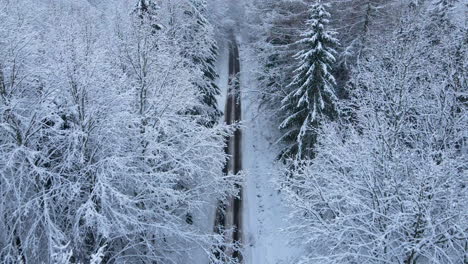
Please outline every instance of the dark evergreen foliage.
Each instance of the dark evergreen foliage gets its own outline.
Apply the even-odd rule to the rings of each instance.
[[[287,96],[282,100],[282,109],[286,115],[280,127],[284,134],[280,140],[286,144],[281,154],[281,158],[289,158],[293,157],[302,158],[312,157],[314,152],[314,146],[317,136],[316,130],[324,119],[332,119],[335,115],[335,105],[336,97],[334,91],[334,87],[336,82],[331,72],[332,66],[335,61],[336,52],[334,48],[338,45],[338,41],[335,37],[335,32],[328,29],[330,14],[326,9],[327,4],[319,3],[311,5],[310,10],[311,16],[307,23],[308,29],[300,35],[302,38],[296,44],[300,45],[301,49],[295,56],[298,62],[294,78],[289,86],[291,90]]]

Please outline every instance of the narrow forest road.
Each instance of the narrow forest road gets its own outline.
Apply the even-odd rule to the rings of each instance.
[[[229,45],[229,68],[228,91],[225,109],[225,122],[229,125],[239,123],[242,119],[242,111],[239,76],[240,71],[239,50],[234,35],[232,35]],[[215,232],[219,233],[223,230],[233,230],[226,239],[229,242],[242,244],[242,186],[238,184],[239,193],[238,197],[231,198],[227,201],[221,201],[218,206],[215,221]],[[242,132],[239,127],[228,140],[225,151],[229,158],[224,169],[225,174],[231,173],[236,174],[242,171]],[[242,261],[242,254],[238,249],[231,252],[225,252],[238,260],[240,264]]]

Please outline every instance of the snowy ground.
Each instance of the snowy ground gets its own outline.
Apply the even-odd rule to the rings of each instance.
[[[217,84],[221,92],[219,96],[217,97],[218,107],[221,111],[225,112],[225,107],[227,96],[228,91],[229,71],[229,47],[228,42],[224,41],[218,44],[219,51],[219,55],[217,61],[217,70],[219,77],[217,81]],[[224,116],[220,118],[220,122],[224,122]]]
[[[240,52],[241,66],[241,83],[243,111],[243,161],[246,177],[244,184],[243,210],[243,238],[245,247],[244,252],[244,264],[274,264],[291,263],[295,256],[299,255],[300,249],[287,244],[287,236],[280,230],[287,227],[288,223],[287,216],[289,211],[283,204],[274,182],[279,169],[275,163],[275,158],[278,152],[273,144],[275,137],[268,120],[258,110],[258,87],[256,87],[253,72],[256,67],[254,61],[250,60],[249,51],[242,48],[242,43]],[[220,76],[218,82],[221,92],[218,101],[219,108],[224,111],[228,89],[228,70],[229,50],[228,43],[219,43],[219,56],[217,64],[217,69]],[[207,219],[207,226],[212,228],[214,221],[214,209]]]
[[[249,51],[241,47],[241,88],[243,95],[243,130],[244,136],[243,149],[244,167],[247,175],[244,186],[243,222],[244,224],[245,264],[269,264],[290,263],[298,254],[300,249],[287,244],[287,236],[280,230],[288,226],[287,218],[288,210],[283,204],[274,182],[278,174],[274,172],[279,169],[275,163],[275,158],[278,152],[273,144],[274,138],[271,127],[266,118],[259,113],[257,96],[258,92],[253,74],[255,68],[255,63],[249,59]]]

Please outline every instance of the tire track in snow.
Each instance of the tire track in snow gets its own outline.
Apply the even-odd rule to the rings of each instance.
[[[233,34],[232,34],[229,47],[229,80],[228,86],[229,88],[226,101],[225,114],[225,122],[229,125],[239,123],[242,119],[242,107],[240,93],[240,84],[239,79],[240,67],[239,52],[238,45]],[[230,242],[241,244],[242,240],[242,186],[238,184],[239,193],[238,197],[234,197],[226,201],[220,201],[216,214],[215,221],[215,232],[220,233],[226,229],[233,229],[232,236],[225,238]],[[224,169],[224,173],[227,174],[230,172],[236,174],[242,171],[242,132],[239,127],[229,139],[225,151],[230,157]],[[238,249],[231,252],[225,252],[242,263],[242,254]]]

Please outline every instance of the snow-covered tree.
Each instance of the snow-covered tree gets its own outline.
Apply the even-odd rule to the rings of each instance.
[[[190,61],[198,74],[193,78],[193,82],[199,90],[199,99],[201,102],[200,106],[194,110],[194,114],[203,115],[206,120],[202,122],[208,126],[213,126],[218,122],[222,112],[218,109],[216,97],[220,94],[220,90],[216,83],[218,76],[215,68],[215,64],[218,54],[218,49],[214,34],[214,29],[207,17],[207,4],[205,0],[187,0],[186,7],[183,11],[185,17],[182,21],[186,24],[182,32],[182,39],[180,43],[184,43],[183,53]]]
[[[158,259],[180,263],[189,258],[191,251],[198,247],[203,248],[208,252],[215,241],[222,237],[197,234],[190,215],[200,214],[203,204],[210,198],[224,198],[215,194],[225,187],[217,186],[222,183],[232,187],[221,174],[225,158],[218,140],[227,135],[223,127],[208,128],[198,123],[199,117],[184,113],[199,105],[198,92],[192,81],[192,69],[184,66],[189,64],[178,46],[174,46],[170,24],[162,24],[167,29],[153,34],[144,34],[151,29],[134,22],[130,27],[120,27],[117,35],[119,62],[133,67],[125,69],[129,84],[135,84],[129,87],[133,98],[133,106],[129,114],[133,124],[127,134],[129,139],[128,164],[134,179],[146,183],[144,187],[149,189],[134,193],[153,193],[155,198],[140,202],[142,209],[153,211],[159,208],[155,213],[146,217],[151,224],[145,232],[139,233],[128,242],[145,241],[143,249],[139,246],[130,250],[147,252],[144,258]],[[161,21],[175,22],[170,18],[162,16]],[[160,12],[170,17],[175,13]]]
[[[192,83],[193,72],[174,40],[168,20],[170,12],[154,5],[155,1],[111,1],[94,5],[87,1],[0,1],[0,150],[0,263],[143,263],[193,263],[192,254],[198,251],[217,262],[212,248],[229,247],[221,235],[209,233],[198,222],[208,210],[209,203],[235,194],[235,176],[223,176],[222,170],[225,162],[224,142],[231,130],[223,125],[208,127],[201,124],[198,116],[187,114],[190,109],[200,107],[197,87]],[[225,264],[234,262],[226,255],[221,257]]]
[[[456,5],[458,5],[459,0],[435,0],[425,4],[428,6],[430,23],[426,26],[427,33],[429,38],[433,41],[433,46],[438,46],[442,48],[445,36],[447,32],[451,32],[458,31],[459,37],[466,35],[466,29],[464,30],[457,26],[457,20],[460,19],[456,17]],[[462,18],[463,22],[462,22],[465,27],[466,18]]]
[[[371,0],[345,0],[336,5],[333,11],[336,18],[334,22],[340,29],[340,39],[342,43],[342,59],[344,63],[349,63],[352,67],[353,60],[367,50],[366,41],[377,35],[381,36],[392,31],[398,19],[397,11],[402,7],[398,5],[406,1],[399,1]]]
[[[351,99],[343,105],[343,109],[350,112],[351,122],[327,122],[320,130],[315,159],[296,163],[290,179],[284,189],[288,202],[293,208],[292,218],[297,222],[288,230],[294,235],[294,241],[306,243],[308,250],[297,263],[462,263],[466,262],[468,215],[466,182],[468,149],[466,135],[468,120],[466,99],[467,84],[465,79],[468,60],[466,52],[453,49],[449,52],[438,52],[417,23],[404,24],[391,38],[376,41],[371,45],[374,49],[353,73]],[[411,38],[411,45],[407,45],[407,37]]]
[[[288,93],[287,85],[291,82],[295,64],[294,55],[298,52],[298,48],[294,44],[300,37],[298,32],[303,28],[303,24],[308,18],[304,11],[308,6],[299,1],[278,0],[276,1],[259,1],[252,5],[249,17],[252,23],[248,24],[254,48],[253,53],[261,66],[257,73],[258,82],[261,89],[258,96],[261,101],[264,111],[269,111],[273,117],[277,116],[280,111],[281,99]],[[277,120],[272,120],[275,122],[282,122]]]
[[[341,1],[333,1],[335,4],[331,10],[332,15],[335,19],[331,22],[334,27],[338,29],[338,37],[341,45],[338,50],[337,62],[333,72],[337,82],[337,97],[342,98],[347,97],[347,91],[345,88],[349,80],[351,71],[359,59],[367,53],[370,49],[368,41],[376,37],[381,37],[387,35],[392,32],[399,19],[402,8],[408,1],[380,0],[345,0]]]
[[[451,23],[453,18],[451,15],[454,9],[455,5],[460,0],[435,0],[431,2],[432,6],[432,15],[436,17],[434,18],[437,20],[441,23],[446,23],[450,24]]]
[[[295,157],[304,158],[313,156],[317,133],[316,129],[323,120],[333,118],[335,114],[335,105],[336,97],[334,91],[335,79],[331,73],[336,53],[335,48],[338,44],[334,31],[328,29],[330,14],[326,9],[327,5],[319,1],[310,6],[310,18],[307,22],[307,30],[301,34],[301,38],[296,44],[300,45],[301,49],[295,56],[298,62],[298,64],[294,72],[295,76],[291,83],[289,84],[290,90],[282,101],[282,109],[286,115],[279,128],[284,132],[280,140],[286,145],[281,155],[282,158]]]
[[[152,0],[138,0],[135,8],[133,11],[134,15],[135,14],[141,19],[141,23],[150,25],[152,29],[151,32],[154,34],[157,30],[161,30],[162,28],[161,24],[159,24],[158,19],[158,14],[159,6]]]

